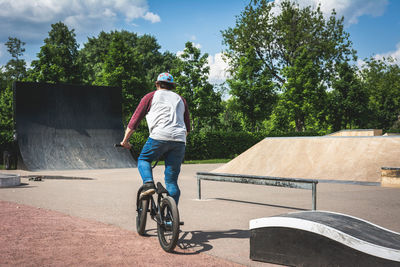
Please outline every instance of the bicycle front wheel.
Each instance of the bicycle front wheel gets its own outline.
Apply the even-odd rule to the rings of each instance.
[[[144,235],[145,233],[146,222],[147,218],[147,214],[149,203],[149,198],[147,197],[143,197],[145,198],[139,199],[137,205],[136,224],[137,231],[139,235]]]
[[[171,252],[176,246],[178,240],[180,224],[179,219],[179,214],[177,206],[175,201],[172,197],[168,196],[163,198],[160,204],[160,211],[161,223],[157,223],[158,237],[159,241],[162,248],[167,252]]]

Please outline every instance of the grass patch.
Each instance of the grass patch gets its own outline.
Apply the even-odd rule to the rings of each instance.
[[[213,164],[222,163],[226,163],[232,160],[230,159],[209,159],[207,160],[185,160],[183,164]],[[159,165],[165,165],[165,163],[164,161],[160,161],[156,164]],[[154,162],[151,164],[153,165],[156,163]]]

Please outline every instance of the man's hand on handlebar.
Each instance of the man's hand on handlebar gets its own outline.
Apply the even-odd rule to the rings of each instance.
[[[133,146],[129,143],[127,142],[121,142],[120,145],[125,148],[127,149],[131,149],[132,147]]]

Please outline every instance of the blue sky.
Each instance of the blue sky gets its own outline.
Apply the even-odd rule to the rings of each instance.
[[[26,42],[25,60],[29,63],[34,60],[51,28],[51,24],[61,21],[68,25],[70,29],[75,29],[78,42],[82,44],[90,37],[97,36],[101,30],[107,31],[124,29],[140,34],[150,34],[155,36],[164,51],[169,51],[175,53],[182,51],[186,42],[191,41],[204,53],[208,53],[211,69],[210,80],[215,81],[223,81],[225,64],[221,58],[221,53],[223,49],[221,31],[235,25],[235,16],[240,14],[250,0],[178,0],[172,1],[150,0],[6,0],[0,0],[0,65],[4,65],[10,58],[4,44],[9,36],[16,37]],[[353,46],[357,51],[360,60],[372,56],[392,56],[400,59],[400,0],[297,0],[301,6],[321,4],[322,11],[328,15],[334,7],[338,14],[345,17],[346,31],[350,33]]]

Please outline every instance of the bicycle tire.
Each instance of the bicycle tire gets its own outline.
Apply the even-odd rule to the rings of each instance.
[[[157,226],[157,233],[160,244],[164,251],[169,252],[173,251],[176,246],[178,241],[180,225],[179,218],[179,212],[175,201],[171,196],[167,196],[162,199],[160,204],[160,208],[162,224],[158,223]]]
[[[147,212],[149,204],[149,198],[147,197],[143,197],[145,198],[140,199],[138,203],[137,204],[136,223],[136,228],[139,235],[145,235],[146,222],[147,218]]]

